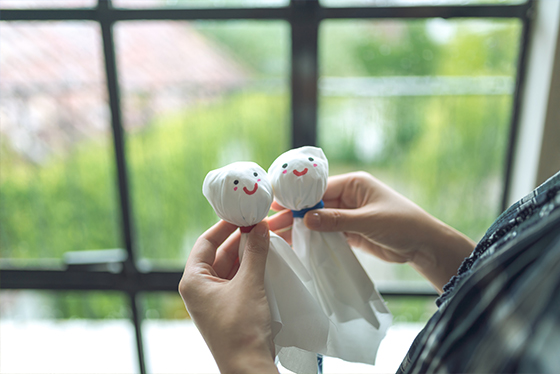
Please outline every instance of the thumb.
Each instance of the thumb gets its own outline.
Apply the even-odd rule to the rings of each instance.
[[[310,230],[329,232],[339,231],[344,232],[360,232],[360,225],[364,222],[358,209],[326,209],[319,209],[311,211],[304,216],[304,223]]]
[[[264,282],[264,277],[266,262],[269,246],[269,227],[267,221],[262,221],[253,228],[249,234],[247,240],[244,250],[243,256],[238,273],[244,278],[250,278],[259,283]]]

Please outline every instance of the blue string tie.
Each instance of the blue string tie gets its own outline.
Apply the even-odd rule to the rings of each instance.
[[[324,208],[324,203],[322,200],[314,206],[312,207],[303,209],[298,211],[294,210],[292,210],[293,216],[293,218],[303,218],[306,213],[311,210],[319,209]]]

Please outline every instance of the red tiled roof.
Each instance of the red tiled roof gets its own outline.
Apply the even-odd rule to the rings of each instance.
[[[16,150],[37,162],[52,151],[57,152],[86,137],[93,137],[101,131],[108,131],[109,122],[102,42],[99,26],[96,22],[11,22],[0,24],[0,111],[2,118],[0,130],[9,139]],[[201,35],[187,22],[159,22],[124,22],[116,24],[114,32],[125,125],[129,129],[143,126],[151,120],[145,114],[180,109],[199,96],[212,96],[242,85],[247,81],[250,72],[219,46]]]

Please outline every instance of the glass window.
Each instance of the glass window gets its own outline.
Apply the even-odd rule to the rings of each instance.
[[[188,315],[182,300],[177,292],[153,292],[141,294],[142,308],[145,312],[145,318],[142,325],[147,365],[148,372],[159,373],[215,373],[219,371],[210,351],[195,325]]]
[[[123,96],[124,123],[127,131],[127,147],[130,172],[132,197],[141,258],[156,260],[161,264],[182,268],[195,239],[211,225],[217,221],[217,217],[201,192],[203,179],[208,171],[235,161],[253,160],[265,168],[289,145],[288,41],[289,31],[284,22],[133,22],[119,23],[116,28],[117,56]]]
[[[112,0],[114,7],[131,8],[197,8],[230,8],[273,7],[286,6],[289,4],[289,0],[214,0],[210,1],[206,0]]]
[[[525,3],[528,0],[318,0],[323,6],[334,7],[363,7],[370,6],[374,7],[393,6],[443,6],[447,5],[451,6],[456,5],[478,5],[482,4],[491,5],[504,5]]]
[[[1,135],[0,140],[0,243],[3,258],[11,258],[23,261],[40,258],[61,259],[63,252],[87,249],[103,249],[119,247],[117,229],[119,219],[115,204],[114,164],[106,92],[99,28],[95,22],[2,22],[0,26],[0,40],[2,44],[0,94]]]
[[[65,373],[129,373],[138,371],[134,327],[128,318],[130,314],[125,297],[121,294],[113,292],[74,292],[30,291],[8,291],[2,290],[0,294],[0,360],[2,364],[2,372],[19,373],[44,373],[48,372]],[[31,360],[29,355],[30,352],[34,353]]]
[[[366,170],[417,203],[429,212],[477,241],[499,213],[503,180],[505,151],[508,139],[521,26],[517,20],[455,20],[430,19],[409,21],[395,20],[371,21],[324,21],[320,30],[320,58],[319,141],[331,163],[331,174],[337,174],[357,170]],[[414,278],[409,267],[389,265],[395,269],[386,274],[385,280]],[[378,273],[384,264],[374,263],[372,273]]]
[[[0,7],[2,9],[16,9],[49,8],[89,8],[93,7],[97,5],[97,0],[2,0]]]

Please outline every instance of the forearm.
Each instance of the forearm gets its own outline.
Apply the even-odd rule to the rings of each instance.
[[[475,243],[465,235],[440,221],[432,217],[426,222],[429,222],[429,226],[422,230],[420,245],[410,262],[411,266],[431,282],[439,292],[442,292],[443,287],[457,271],[464,258],[469,256],[475,247]]]

